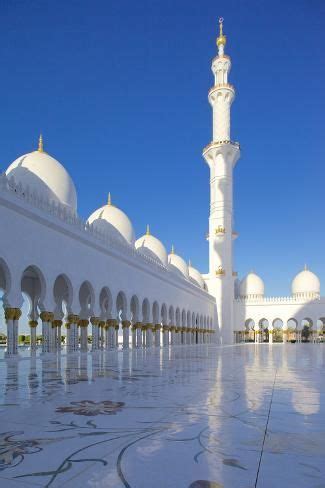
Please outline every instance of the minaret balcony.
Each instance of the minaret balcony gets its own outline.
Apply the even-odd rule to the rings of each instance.
[[[225,83],[221,84],[217,84],[210,89],[208,93],[209,98],[212,93],[221,89],[225,89],[230,90],[234,93],[235,93],[235,89],[233,85],[228,83]]]
[[[213,141],[208,144],[203,150],[203,156],[208,152],[213,149],[217,150],[220,148],[222,148],[222,146],[229,145],[235,149],[237,150],[240,149],[240,145],[239,142],[235,142],[230,140],[223,140],[221,141]]]

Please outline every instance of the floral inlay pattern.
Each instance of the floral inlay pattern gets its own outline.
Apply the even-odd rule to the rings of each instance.
[[[103,415],[114,415],[122,410],[124,406],[124,402],[115,402],[108,400],[96,402],[89,400],[82,400],[84,401],[74,402],[76,401],[70,403],[70,406],[64,406],[56,408],[56,412],[61,413],[72,413],[76,415],[90,416]]]

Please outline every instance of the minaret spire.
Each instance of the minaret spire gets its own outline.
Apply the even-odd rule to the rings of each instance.
[[[224,21],[223,17],[220,17],[219,20],[219,35],[216,42],[218,47],[218,52],[219,56],[223,56],[224,52],[224,46],[226,45],[226,41],[227,41],[226,37],[223,33],[223,21]]]
[[[44,152],[43,143],[43,138],[41,133],[39,137],[38,148],[38,152]]]

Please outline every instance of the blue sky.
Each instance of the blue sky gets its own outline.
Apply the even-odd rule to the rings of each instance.
[[[226,1],[198,0],[130,1],[11,1],[0,4],[0,55],[1,65],[0,88],[1,171],[5,169],[17,156],[36,148],[39,131],[43,132],[46,150],[64,164],[73,178],[77,187],[79,213],[85,218],[106,201],[108,190],[112,193],[113,202],[130,216],[138,236],[144,233],[146,224],[150,223],[152,232],[169,248],[173,242],[177,251],[205,273],[208,266],[208,247],[204,237],[208,226],[209,198],[209,173],[201,155],[202,148],[211,141],[211,113],[206,94],[213,82],[210,64],[216,53],[217,18],[222,15],[225,19],[224,29],[228,39],[226,51],[232,58],[231,82],[235,85],[237,93],[232,112],[232,138],[241,142],[242,154],[235,171],[235,222],[240,236],[236,243],[236,267],[241,275],[253,269],[265,279],[267,295],[288,294],[291,278],[307,263],[325,283],[324,224],[325,105],[324,101],[325,67],[322,57],[325,44],[325,3],[320,0]]]

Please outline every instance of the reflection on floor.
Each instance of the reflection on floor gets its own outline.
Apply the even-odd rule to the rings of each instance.
[[[55,487],[210,488],[238,488],[325,487],[325,377],[324,370],[325,346],[321,344],[247,345],[223,347],[206,345],[129,351],[63,354],[56,356],[21,357],[20,360],[0,361],[1,388],[0,409],[0,487]]]

